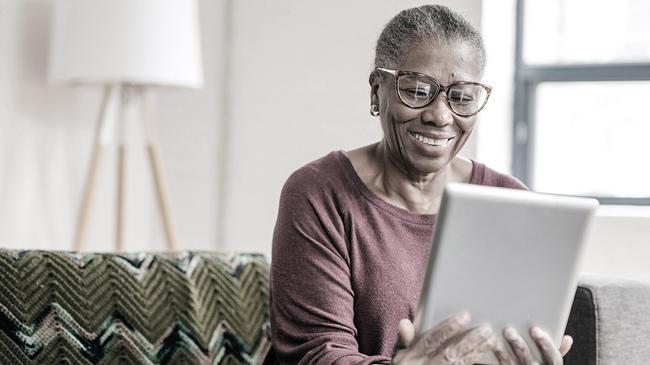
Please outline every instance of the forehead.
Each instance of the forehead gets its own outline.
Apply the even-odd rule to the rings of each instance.
[[[454,81],[480,81],[480,67],[477,55],[470,45],[465,42],[455,41],[449,42],[445,41],[427,40],[414,45],[406,50],[397,66],[398,70],[420,72],[431,76],[438,80],[444,84],[448,84]]]

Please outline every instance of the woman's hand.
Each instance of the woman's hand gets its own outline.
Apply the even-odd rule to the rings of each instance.
[[[496,341],[493,351],[495,355],[501,364],[510,365],[520,364],[529,365],[536,365],[540,364],[533,356],[526,342],[514,328],[506,328],[503,332],[504,337],[516,356],[516,360],[506,349],[506,346],[503,341]],[[559,365],[563,364],[563,356],[567,354],[572,345],[573,341],[570,336],[564,336],[561,344],[559,350],[555,348],[555,346],[549,335],[544,331],[537,327],[532,327],[529,333],[536,343],[543,357],[544,364],[553,365]]]
[[[408,365],[426,364],[431,365],[472,365],[482,352],[489,351],[495,346],[496,339],[490,327],[486,325],[470,328],[470,315],[465,312],[453,316],[442,322],[433,329],[429,331],[416,343],[412,344],[415,334],[414,326],[410,321],[405,319],[400,322],[398,336],[398,349],[393,358],[393,364]]]

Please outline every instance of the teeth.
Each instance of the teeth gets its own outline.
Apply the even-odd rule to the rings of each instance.
[[[415,132],[411,132],[412,135],[418,140],[429,145],[436,146],[443,146],[447,144],[451,139],[434,139],[423,136]]]

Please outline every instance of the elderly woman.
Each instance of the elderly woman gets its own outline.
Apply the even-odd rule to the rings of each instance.
[[[479,82],[485,63],[485,52],[480,34],[461,16],[442,6],[422,6],[402,11],[388,23],[377,41],[374,71],[370,75],[370,114],[379,117],[384,135],[380,142],[353,150],[333,152],[301,168],[291,175],[283,188],[273,242],[270,303],[271,307],[272,340],[280,362],[290,364],[359,364],[382,363],[411,364],[471,364],[482,351],[493,351],[502,364],[534,364],[530,350],[516,330],[506,329],[503,337],[484,325],[471,324],[469,313],[459,313],[430,330],[415,343],[412,322],[415,315],[443,188],[449,181],[523,189],[522,182],[459,155],[475,126],[477,115],[486,104],[492,88]],[[533,328],[531,332],[547,363],[559,364],[570,346],[570,338],[565,338],[561,350],[556,349],[546,332]],[[510,345],[515,356],[505,350]]]

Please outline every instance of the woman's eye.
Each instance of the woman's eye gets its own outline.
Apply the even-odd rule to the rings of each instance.
[[[452,102],[462,104],[467,104],[472,102],[473,100],[473,99],[465,97],[461,97],[453,98],[454,97],[450,98],[451,103]]]
[[[425,98],[429,95],[427,91],[420,88],[411,88],[409,89],[401,89],[401,91],[411,96],[418,98]]]
[[[452,91],[449,96],[449,100],[454,103],[461,104],[467,104],[471,103],[474,99],[471,95],[461,92],[454,92]]]

